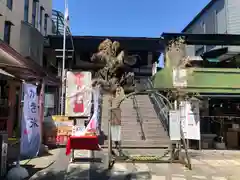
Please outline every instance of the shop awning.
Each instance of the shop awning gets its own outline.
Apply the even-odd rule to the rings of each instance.
[[[15,78],[15,76],[7,72],[2,69],[0,69],[0,74],[3,75],[13,78]]]
[[[179,33],[162,33],[162,35],[161,35],[167,45],[169,41],[176,38],[181,37],[185,39],[185,43],[189,45],[226,45],[239,46],[240,44],[240,35],[234,34],[197,34]]]
[[[228,51],[228,47],[223,47],[225,48],[220,48],[214,49],[206,52],[201,56],[204,58],[213,59],[227,53]]]
[[[24,57],[12,48],[5,43],[1,41],[0,42],[0,68],[4,71],[12,75],[16,78],[21,79],[27,81],[38,81],[44,78],[47,84],[57,85],[60,84],[60,80],[55,77],[48,72],[47,72],[38,64],[31,59],[27,58]]]
[[[214,49],[204,53],[202,56],[202,57],[210,62],[219,62],[223,61],[227,59],[229,59],[237,55],[239,53],[237,52],[231,52],[228,47],[222,47],[224,48],[220,48]]]

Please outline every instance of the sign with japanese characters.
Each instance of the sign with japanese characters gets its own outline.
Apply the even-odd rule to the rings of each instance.
[[[38,110],[38,103],[37,88],[35,85],[29,84],[23,84],[24,96],[23,107],[23,111],[21,125],[21,155],[28,157],[35,157],[38,153],[40,148],[41,140],[41,135],[40,120]]]
[[[82,72],[74,72],[69,71],[67,72],[66,89],[66,95],[65,110],[65,114],[66,116],[75,117],[89,117],[91,112],[92,102],[91,104],[92,99],[91,76],[91,72],[86,72],[88,71]]]
[[[183,132],[185,138],[188,139],[196,140],[200,140],[201,135],[200,134],[200,124],[199,105],[199,101],[197,100],[188,100],[190,101],[185,101],[181,102],[180,107],[180,117],[181,125]]]
[[[170,110],[169,113],[169,133],[171,141],[177,141],[181,139],[180,128],[180,111],[178,110]]]

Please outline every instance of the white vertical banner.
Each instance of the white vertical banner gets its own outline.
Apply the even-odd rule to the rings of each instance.
[[[99,87],[95,87],[94,89],[93,87],[93,99],[94,103],[93,101],[94,109],[93,114],[89,122],[89,123],[86,128],[86,131],[93,130],[97,130],[99,122],[98,123],[99,117],[99,103],[100,93],[100,89]]]
[[[169,132],[171,141],[176,141],[181,140],[180,127],[180,111],[178,110],[170,110],[169,113]]]
[[[199,101],[197,100],[190,100],[188,101],[184,101],[180,103],[180,116],[181,128],[182,128],[185,139],[198,140],[200,140],[201,135],[200,134],[200,124],[199,105]]]
[[[185,139],[187,139],[187,124],[186,109],[186,103],[187,103],[186,101],[182,101],[181,103],[180,101],[180,104],[179,108],[180,112],[179,111],[180,115],[180,123],[183,133]]]
[[[21,155],[27,157],[33,157],[37,156],[38,153],[40,148],[41,142],[41,134],[40,119],[38,109],[38,101],[37,90],[37,86],[30,84],[23,84],[24,100],[23,111],[21,125]]]
[[[201,135],[200,134],[200,122],[199,105],[199,101],[197,100],[190,100],[186,105],[186,113],[188,129],[187,130],[187,138],[193,140],[200,140]]]

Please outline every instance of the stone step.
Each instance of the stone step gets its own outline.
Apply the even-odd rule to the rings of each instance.
[[[122,141],[121,144],[122,146],[129,147],[164,147],[162,146],[168,147],[170,142],[166,140],[158,141],[142,141],[144,140],[138,141],[132,141],[128,140],[130,141]]]
[[[127,99],[123,101],[121,105],[122,115],[121,119],[122,121],[122,130],[121,134],[122,142],[122,146],[133,148],[140,147],[154,148],[159,147],[169,147],[170,141],[168,135],[165,131],[158,117],[148,96],[149,95],[138,95],[136,97],[138,105],[143,122],[143,129],[146,140],[141,140],[141,130],[140,125],[137,121],[137,114],[136,109],[133,108],[133,102],[132,98]],[[103,101],[102,112],[102,129],[107,136],[108,130],[109,108],[108,103],[108,99]],[[106,145],[107,141],[104,141],[105,145]]]
[[[149,125],[143,124],[142,127],[146,129],[157,129],[157,131],[162,131],[160,130],[164,129],[162,125],[158,124],[154,125]]]

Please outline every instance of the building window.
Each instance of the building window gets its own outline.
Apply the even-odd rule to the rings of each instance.
[[[217,33],[218,33],[218,12],[216,9],[214,12],[214,32]]]
[[[48,23],[48,14],[45,14],[44,19],[44,33],[45,37],[47,34],[47,30],[48,26],[47,28],[48,24],[47,21]]]
[[[204,52],[204,48],[205,50],[204,46],[198,46],[197,48],[196,46],[195,55],[195,56],[199,56],[203,54]]]
[[[53,34],[57,34],[57,29],[55,24],[53,20],[52,21],[52,32]]]
[[[40,32],[42,32],[42,28],[43,14],[44,9],[41,5],[40,9],[39,20],[39,24]]]
[[[7,0],[7,7],[11,10],[12,10],[13,4],[13,0]]]
[[[202,29],[202,33],[204,33],[205,35],[206,31],[206,25],[203,21],[201,24]]]
[[[28,22],[28,18],[29,8],[29,0],[25,0],[24,5],[24,21],[27,22]]]
[[[11,22],[7,21],[5,21],[4,32],[4,42],[7,42],[5,43],[10,44],[10,40],[11,28]]]
[[[37,5],[37,1],[35,0],[33,0],[32,9],[32,24],[35,28],[36,24],[36,17]]]

